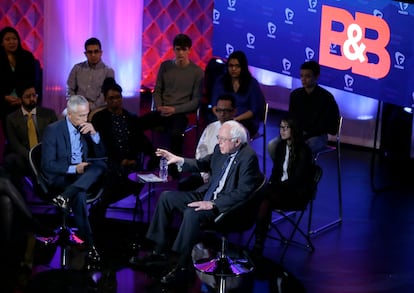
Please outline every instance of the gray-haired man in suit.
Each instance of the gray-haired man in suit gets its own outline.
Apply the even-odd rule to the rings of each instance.
[[[92,230],[89,222],[86,201],[86,191],[104,175],[107,167],[104,160],[96,160],[89,162],[90,157],[104,157],[105,153],[105,149],[101,141],[99,134],[87,120],[89,112],[89,103],[87,99],[82,96],[76,95],[70,97],[67,103],[67,115],[65,119],[56,122],[50,125],[46,128],[42,143],[42,148],[41,169],[50,186],[59,189],[63,190],[62,194],[54,199],[57,204],[64,208],[71,206],[74,216],[75,223],[79,231],[79,235],[85,242],[90,251],[91,258],[95,258],[97,253],[93,244]]]
[[[191,252],[193,247],[197,242],[202,232],[200,226],[213,222],[218,213],[225,211],[245,199],[261,184],[263,176],[260,170],[256,153],[248,144],[247,131],[241,124],[235,121],[226,121],[220,128],[217,137],[218,143],[213,153],[201,159],[190,159],[177,156],[165,150],[158,149],[155,154],[166,158],[169,164],[176,164],[184,171],[211,171],[211,181],[194,191],[166,191],[160,195],[153,218],[148,229],[146,237],[156,243],[154,251],[149,255],[143,258],[129,260],[134,265],[148,265],[166,258],[170,222],[173,212],[177,211],[182,213],[183,218],[171,250],[178,253],[178,263],[170,272],[161,278],[162,284],[170,284],[188,281],[191,276]]]

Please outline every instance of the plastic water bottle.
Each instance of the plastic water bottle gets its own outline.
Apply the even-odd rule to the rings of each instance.
[[[160,161],[159,172],[159,176],[161,179],[161,180],[165,182],[168,181],[168,166],[167,159],[165,157],[161,157]]]

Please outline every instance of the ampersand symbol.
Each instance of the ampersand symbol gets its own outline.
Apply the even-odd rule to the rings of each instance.
[[[358,59],[361,63],[365,61],[365,57],[364,57],[363,53],[367,46],[363,43],[362,42],[359,46],[358,43],[362,38],[362,31],[359,25],[355,24],[350,24],[347,30],[347,35],[348,39],[344,42],[344,46],[343,50],[344,54],[349,60],[353,61]],[[352,51],[351,52],[350,47],[352,47]]]

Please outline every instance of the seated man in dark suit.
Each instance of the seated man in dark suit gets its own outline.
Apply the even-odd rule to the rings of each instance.
[[[191,251],[201,235],[201,226],[212,222],[219,212],[225,211],[239,202],[247,198],[260,184],[263,176],[259,168],[257,155],[248,143],[248,135],[246,129],[236,121],[226,121],[221,127],[217,137],[218,143],[213,153],[199,160],[180,157],[161,149],[157,149],[157,155],[165,157],[169,164],[177,164],[179,169],[186,171],[211,171],[211,181],[194,191],[170,191],[164,192],[160,195],[153,218],[147,232],[147,238],[156,243],[155,250],[144,258],[131,258],[130,263],[139,267],[150,265],[156,262],[165,261],[167,252],[169,228],[172,214],[176,211],[181,212],[183,216],[182,222],[172,248],[178,255],[178,263],[169,273],[162,277],[161,284],[174,284],[189,281],[192,266],[191,259]]]
[[[132,172],[142,170],[143,166],[143,155],[151,157],[148,168],[158,167],[158,159],[155,154],[155,149],[140,127],[138,116],[129,112],[122,107],[122,90],[121,86],[117,84],[113,78],[107,78],[104,82],[102,89],[107,107],[93,115],[92,123],[95,128],[100,134],[103,143],[105,147],[108,158],[108,175],[105,184],[105,191],[99,203],[96,204],[91,211],[91,220],[98,223],[98,226],[102,227],[102,221],[105,217],[106,211],[109,205],[131,194],[138,194],[145,184],[135,183],[128,179],[128,175]]]
[[[28,154],[30,149],[35,145],[42,140],[43,134],[46,127],[57,120],[55,112],[51,109],[41,107],[37,105],[38,97],[34,85],[29,83],[21,85],[17,88],[16,92],[21,102],[21,107],[14,112],[8,115],[6,128],[7,126],[8,139],[5,160],[5,167],[10,174],[10,178],[15,186],[21,187],[23,176],[28,175],[29,165]],[[30,127],[30,120],[33,122]]]
[[[79,230],[79,235],[84,241],[90,252],[88,255],[92,258],[96,258],[97,253],[93,243],[92,231],[89,222],[86,201],[86,192],[92,185],[98,181],[105,172],[107,168],[106,164],[104,160],[95,160],[92,162],[88,162],[88,158],[93,157],[103,157],[105,154],[105,150],[100,138],[99,134],[94,128],[92,124],[87,122],[87,118],[89,113],[89,102],[82,96],[75,95],[70,97],[67,103],[67,114],[66,118],[49,125],[45,131],[42,144],[42,152],[41,169],[50,186],[54,188],[63,190],[62,194],[53,199],[59,206],[65,209],[69,206],[71,207],[74,215],[75,224]]]

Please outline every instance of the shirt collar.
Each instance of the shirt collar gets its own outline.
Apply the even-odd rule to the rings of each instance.
[[[25,109],[22,107],[24,106],[21,106],[21,109],[24,116],[26,116],[30,113]],[[36,110],[37,107],[36,106],[33,110],[32,108],[32,111],[29,112],[33,115],[36,115],[37,111]]]
[[[75,128],[75,127],[71,122],[68,117],[66,117],[66,121],[68,129],[70,133],[77,133],[78,131],[79,130]]]

